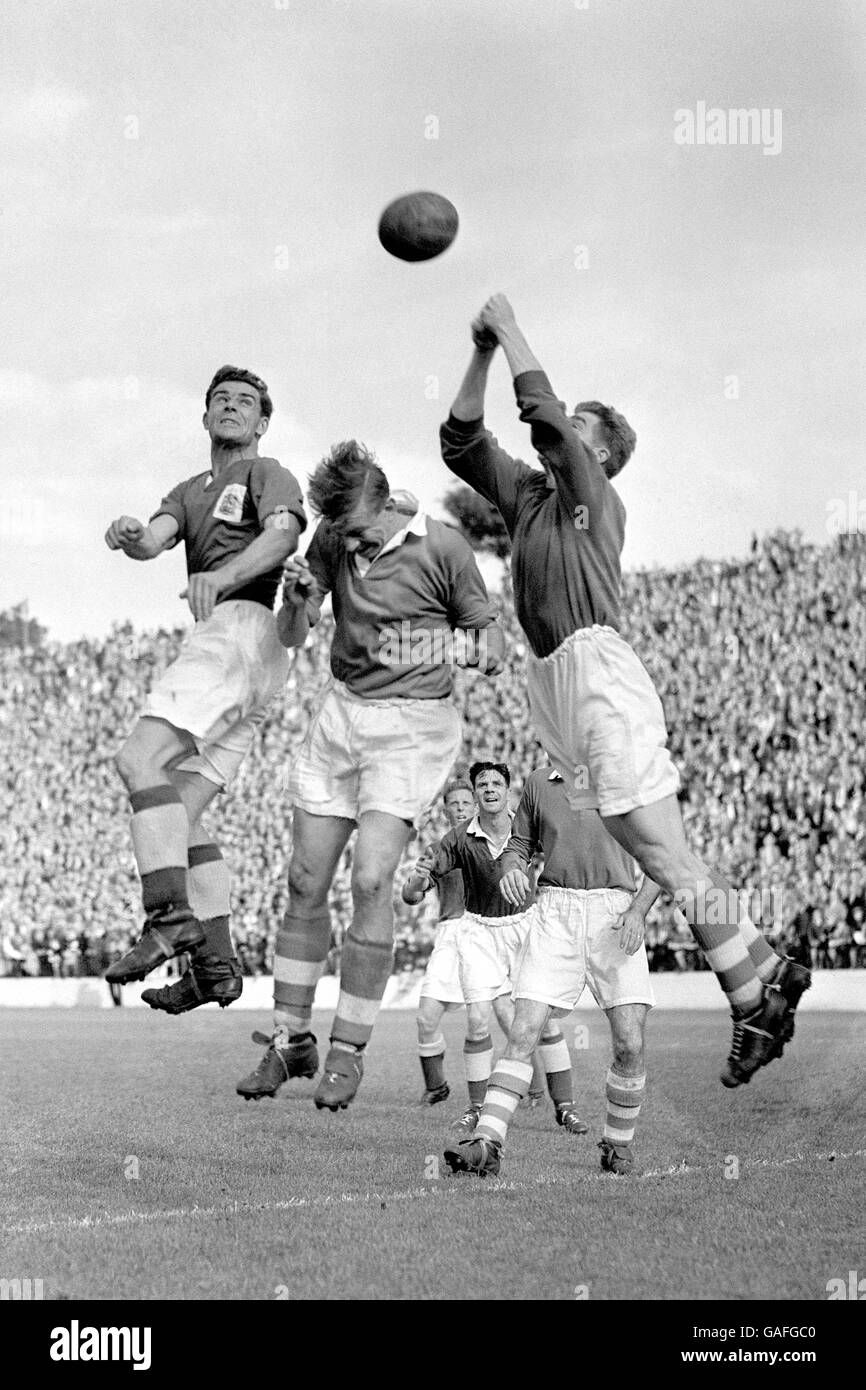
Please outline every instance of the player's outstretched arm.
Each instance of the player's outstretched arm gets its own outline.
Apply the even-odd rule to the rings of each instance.
[[[428,848],[419,856],[411,876],[404,884],[401,893],[404,902],[414,906],[421,902],[432,885],[432,871],[435,864],[436,854],[434,849]]]
[[[131,558],[142,561],[155,558],[174,541],[179,529],[177,518],[161,512],[146,527],[141,521],[129,516],[122,516],[111,523],[105,534],[105,540],[109,549],[122,551]]]
[[[593,456],[578,435],[563,403],[556,398],[539,362],[518,325],[512,307],[504,294],[494,294],[483,307],[479,317],[486,328],[496,336],[505,353],[514,379],[521,420],[530,424],[533,445],[543,457],[556,482],[558,492],[567,509],[573,512],[577,506],[589,507],[591,517],[603,507],[610,487],[603,468]],[[537,374],[521,381],[528,373]]]
[[[470,363],[447,420],[440,429],[440,443],[443,460],[449,469],[498,508],[510,534],[515,522],[515,511],[521,481],[533,472],[526,464],[512,458],[485,427],[483,419],[484,402],[488,372],[497,344],[495,337],[478,316],[472,323],[473,353]]]
[[[513,308],[505,295],[498,293],[490,297],[481,310],[477,321],[502,347],[513,377],[528,371],[538,371],[543,370],[517,323]]]
[[[497,338],[476,317],[471,326],[474,350],[467,370],[451,409],[454,418],[466,422],[476,420],[483,416],[487,379],[491,362],[497,346]]]

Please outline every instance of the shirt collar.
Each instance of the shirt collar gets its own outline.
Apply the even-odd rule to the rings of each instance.
[[[424,537],[427,533],[427,515],[419,508],[407,522],[405,526],[395,533],[372,559],[368,559],[356,552],[354,557],[357,570],[363,576],[369,569],[371,565],[385,554],[397,548],[405,542],[409,535]]]
[[[506,846],[510,837],[510,832],[505,838],[501,846],[497,846],[491,838],[480,825],[479,814],[477,810],[472,819],[466,827],[466,835],[471,834],[486,841],[494,858],[499,858]],[[514,812],[509,809],[509,825],[513,825]]]
[[[548,777],[548,781],[553,782],[558,781],[562,781],[563,779],[560,773],[556,769],[552,769]]]

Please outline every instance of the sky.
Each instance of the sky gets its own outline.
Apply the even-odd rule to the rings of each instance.
[[[183,555],[175,551],[144,567],[104,547],[105,527],[121,513],[146,518],[173,484],[208,467],[208,442],[201,425],[204,388],[219,364],[247,365],[268,380],[276,411],[262,449],[305,480],[334,441],[354,436],[374,448],[394,487],[409,487],[435,515],[452,480],[439,459],[437,433],[469,358],[469,321],[490,293],[503,290],[563,400],[602,399],[625,413],[638,434],[637,452],[617,483],[628,512],[626,569],[746,554],[752,534],[795,527],[816,544],[828,541],[828,519],[852,493],[866,529],[862,402],[865,377],[863,269],[866,8],[856,0],[726,0],[723,6],[680,0],[247,0],[178,5],[175,0],[31,0],[4,12],[0,84],[0,268],[6,329],[0,349],[0,400],[7,426],[0,439],[0,609],[23,601],[56,639],[103,633],[116,621],[151,629],[185,621]],[[395,196],[422,187],[444,193],[462,219],[456,243],[441,257],[417,266],[388,257],[375,236],[380,210]],[[510,452],[533,461],[502,360],[494,364],[486,420]],[[735,127],[726,114],[742,107],[763,113],[763,131]]]

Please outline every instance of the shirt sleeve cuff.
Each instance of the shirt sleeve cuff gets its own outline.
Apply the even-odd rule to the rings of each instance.
[[[156,521],[156,517],[174,517],[180,528],[183,524],[183,507],[176,502],[171,502],[171,500],[166,500],[160,503],[155,512],[151,513],[147,525],[152,521]]]
[[[483,415],[471,421],[465,421],[456,417],[450,412],[446,425],[448,429],[454,432],[469,435],[480,432],[484,425],[484,419]]]
[[[518,374],[513,380],[515,394],[518,400],[530,394],[543,393],[553,395],[552,388],[546,373],[542,370],[536,369]]]

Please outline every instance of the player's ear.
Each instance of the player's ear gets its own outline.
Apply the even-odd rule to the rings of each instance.
[[[208,413],[206,409],[202,416],[202,423],[203,427],[207,432],[208,428]]]
[[[263,436],[267,431],[269,424],[269,418],[263,415],[256,426],[255,430],[257,437]]]
[[[609,449],[604,446],[599,446],[593,451],[599,463],[603,466],[611,457]]]

